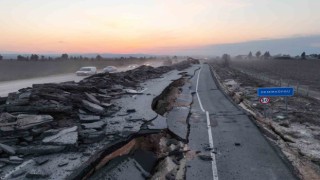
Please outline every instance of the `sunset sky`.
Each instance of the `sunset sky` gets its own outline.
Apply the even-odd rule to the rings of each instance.
[[[320,0],[0,0],[0,52],[58,53],[62,52],[73,53],[86,53],[90,52],[99,53],[162,53],[167,50],[171,50],[209,45],[243,42],[254,40],[283,38],[314,35],[320,34]]]

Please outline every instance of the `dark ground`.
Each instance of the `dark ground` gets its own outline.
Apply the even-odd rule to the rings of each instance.
[[[273,79],[280,79],[291,80],[291,82],[295,84],[299,82],[299,84],[304,85],[310,86],[310,88],[316,90],[320,90],[320,60],[298,60],[294,59],[288,60],[277,60],[272,59],[268,60],[232,60],[231,64],[230,64],[232,68],[237,68],[254,72],[255,73],[267,76]]]

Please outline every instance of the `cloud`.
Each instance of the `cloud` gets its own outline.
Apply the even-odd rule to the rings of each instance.
[[[304,50],[308,54],[317,53],[320,49],[320,35],[312,35],[310,36],[296,37],[288,38],[284,38],[264,40],[249,41],[245,42],[224,44],[209,45],[205,46],[191,47],[179,48],[181,47],[163,47],[158,49],[158,53],[164,54],[189,55],[220,55],[224,53],[228,53],[232,55],[246,54],[250,51],[256,52],[257,50],[264,51],[269,51],[273,54],[289,54],[294,55],[301,54]]]
[[[219,7],[219,5],[223,7],[234,9],[238,9],[247,7],[252,5],[252,3],[247,1],[231,0],[214,0],[214,3],[215,1],[218,5]]]

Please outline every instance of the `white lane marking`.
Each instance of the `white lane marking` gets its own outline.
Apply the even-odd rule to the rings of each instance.
[[[145,91],[149,89],[147,88],[144,89],[138,93],[143,93]]]
[[[143,93],[145,91],[149,89],[147,88],[143,89],[144,90],[137,92],[139,93]],[[132,98],[136,98],[137,95],[133,95]]]
[[[207,110],[206,112],[202,105],[200,97],[198,91],[199,79],[201,71],[201,68],[198,74],[196,89],[196,92],[200,106],[201,110],[206,113],[207,125],[208,129],[209,143],[211,151],[210,153],[212,160],[212,164],[213,180],[218,180],[218,173],[217,168],[215,155],[212,151],[214,150],[213,140],[211,127],[209,113]]]
[[[196,92],[197,96],[200,106],[201,109],[204,113],[205,111],[202,105],[200,97],[198,91],[199,79],[202,68],[201,68],[198,74],[196,88]]]
[[[208,131],[209,141],[211,152],[210,152],[212,160],[211,163],[212,161],[212,168],[213,176],[213,180],[218,180],[218,174],[215,155],[212,151],[214,150],[214,148],[212,134],[210,120],[209,113],[210,112],[206,111],[207,123],[208,127]]]

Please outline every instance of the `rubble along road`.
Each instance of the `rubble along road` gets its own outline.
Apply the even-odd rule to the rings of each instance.
[[[197,73],[198,79],[193,84],[197,83],[197,99],[192,106],[189,123],[190,123],[189,147],[191,151],[200,151],[207,150],[207,154],[203,155],[201,159],[194,159],[188,162],[188,168],[186,174],[187,179],[212,179],[216,180],[243,179],[247,180],[252,179],[280,179],[296,179],[288,164],[281,157],[273,146],[262,134],[248,116],[244,113],[225,96],[220,90],[216,84],[211,74],[209,66],[204,64],[200,72]],[[202,160],[207,158],[207,162]]]
[[[9,93],[8,97],[0,97],[0,179],[33,179],[37,178],[46,179],[82,179],[91,175],[119,156],[126,154],[137,147],[141,147],[141,151],[137,150],[132,158],[127,160],[128,164],[135,164],[130,167],[133,173],[138,177],[134,179],[151,176],[152,168],[156,162],[155,154],[151,153],[147,145],[141,143],[139,139],[152,134],[156,135],[166,131],[166,119],[154,111],[152,105],[156,97],[164,91],[172,82],[180,79],[184,76],[193,76],[195,71],[198,67],[192,65],[200,63],[196,60],[190,60],[171,65],[157,68],[144,66],[124,72],[114,73],[102,73],[87,77],[79,82],[48,83],[42,84],[34,84],[30,87],[21,89],[17,92]],[[173,155],[181,158],[182,152],[180,143],[168,143],[172,148],[165,156]],[[145,156],[155,159],[149,162],[140,161]]]
[[[78,82],[85,78],[85,76],[78,76],[74,73],[66,73],[68,74],[50,75],[52,76],[40,77],[27,79],[8,81],[0,82],[0,97],[3,97],[8,96],[9,93],[15,92],[23,88],[32,87],[33,84],[53,83],[59,83],[63,82],[72,81]],[[129,70],[127,67],[122,67],[118,69],[118,72],[123,72]]]

